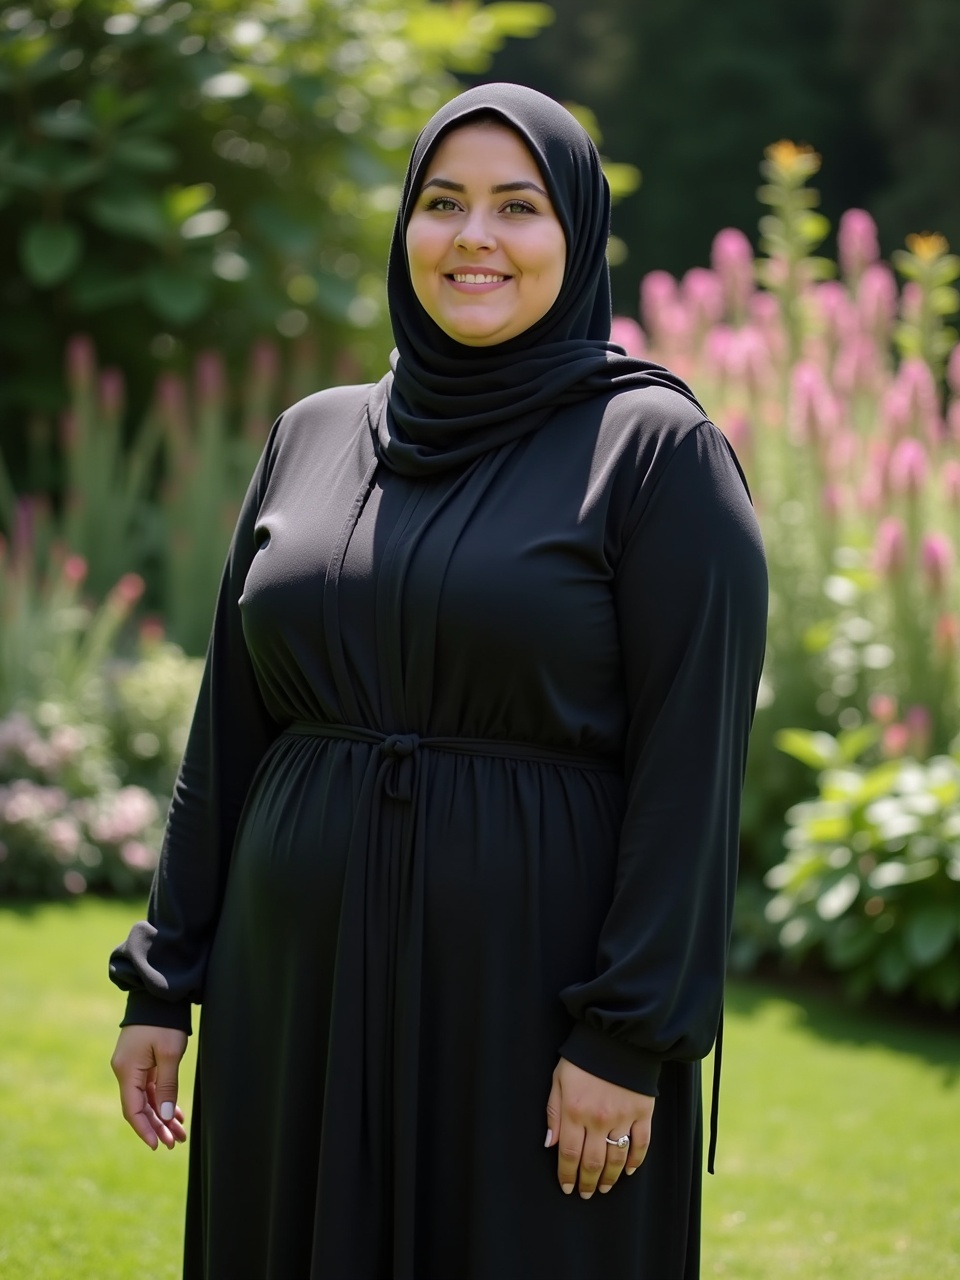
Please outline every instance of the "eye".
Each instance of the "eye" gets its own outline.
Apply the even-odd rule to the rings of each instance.
[[[508,201],[504,207],[504,211],[511,214],[534,214],[538,211],[529,202],[519,199]]]
[[[430,200],[425,207],[428,210],[435,210],[439,212],[454,212],[458,207],[455,201],[448,196],[437,196]]]

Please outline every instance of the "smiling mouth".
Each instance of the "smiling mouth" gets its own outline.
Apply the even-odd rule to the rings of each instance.
[[[504,282],[512,277],[498,273],[449,273],[448,278],[459,284],[494,284]]]

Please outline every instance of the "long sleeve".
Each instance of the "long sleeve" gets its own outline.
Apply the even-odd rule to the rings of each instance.
[[[767,576],[759,532],[743,479],[725,438],[706,421],[683,438],[653,484],[641,486],[618,566],[615,587],[629,719],[625,747],[626,807],[619,848],[614,896],[599,939],[595,974],[560,993],[575,1024],[560,1053],[593,1074],[648,1095],[656,1094],[661,1063],[667,1059],[693,1060],[707,1055],[716,1035],[721,1005],[737,870],[740,802],[746,755],[764,649],[767,606]]]
[[[224,569],[197,704],[169,810],[160,858],[149,898],[148,917],[134,926],[125,942],[110,955],[110,980],[129,993],[123,1025],[140,1023],[191,1030],[190,1004],[201,999],[207,957],[217,923],[231,851],[247,793],[262,757],[279,730],[263,702],[243,635],[239,603],[247,573],[256,551],[255,526],[269,476],[271,449],[276,433],[276,426],[246,493]]]

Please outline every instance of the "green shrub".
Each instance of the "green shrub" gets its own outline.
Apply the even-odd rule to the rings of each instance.
[[[311,330],[323,338],[321,350],[332,352],[348,345],[379,368],[388,345],[383,303],[383,260],[408,147],[423,121],[456,89],[450,70],[481,71],[507,35],[532,36],[551,16],[544,4],[464,2],[452,5],[420,0],[194,0],[28,0],[4,6],[0,24],[0,198],[7,230],[0,248],[0,361],[7,371],[0,394],[0,416],[21,425],[25,413],[59,408],[63,389],[49,362],[74,332],[93,327],[109,361],[122,367],[139,403],[161,363],[212,342],[228,350],[236,365],[252,339],[270,331],[292,338]]]
[[[767,873],[766,884],[776,891],[764,910],[785,956],[798,960],[813,954],[844,976],[848,989],[859,997],[876,988],[888,993],[910,992],[950,1009],[960,1005],[960,742],[950,755],[938,755],[922,762],[907,756],[867,765],[856,762],[870,739],[878,737],[879,728],[868,727],[836,736],[789,729],[779,736],[782,749],[820,770],[818,796],[792,807],[787,814],[786,859]]]

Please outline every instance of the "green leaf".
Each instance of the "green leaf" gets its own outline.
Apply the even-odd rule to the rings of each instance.
[[[871,723],[855,728],[841,731],[836,738],[841,760],[845,763],[854,763],[862,754],[876,743],[880,735],[880,727]]]
[[[900,943],[896,938],[892,938],[878,955],[876,962],[876,973],[879,984],[885,991],[893,993],[902,990],[909,980],[911,969]]]
[[[902,933],[904,947],[909,958],[919,967],[925,968],[937,962],[947,954],[956,936],[956,920],[953,908],[948,903],[939,903],[920,907],[909,915],[904,925]]]
[[[146,192],[132,191],[128,193],[102,193],[92,198],[87,205],[88,212],[95,223],[105,230],[134,239],[141,239],[154,244],[161,244],[171,235],[172,231],[161,204],[156,198]]]
[[[210,203],[215,193],[214,187],[208,183],[200,183],[189,186],[169,188],[164,197],[164,206],[168,216],[172,221],[179,225]]]
[[[814,769],[821,770],[839,762],[840,756],[837,741],[830,735],[821,731],[810,731],[799,729],[786,728],[778,731],[774,736],[775,746],[781,751]]]
[[[876,948],[879,940],[875,931],[861,917],[849,916],[838,922],[838,926],[827,933],[824,946],[827,959],[832,966],[839,969],[847,969],[859,964],[868,958]]]
[[[79,230],[70,223],[52,223],[40,222],[28,227],[20,240],[20,258],[22,266],[32,283],[41,287],[49,287],[63,281],[78,264],[82,250],[82,240]]]
[[[178,159],[178,154],[172,146],[152,138],[129,136],[118,139],[113,147],[112,156],[116,163],[124,167],[146,172],[165,172],[174,167]]]
[[[84,312],[95,312],[126,304],[135,299],[140,293],[141,283],[137,275],[124,271],[113,270],[100,263],[85,263],[71,282],[70,295],[78,309]]]
[[[173,270],[165,266],[159,266],[151,269],[144,277],[144,295],[149,305],[161,319],[176,325],[185,325],[196,319],[208,305],[210,294],[209,284],[197,277]]]

